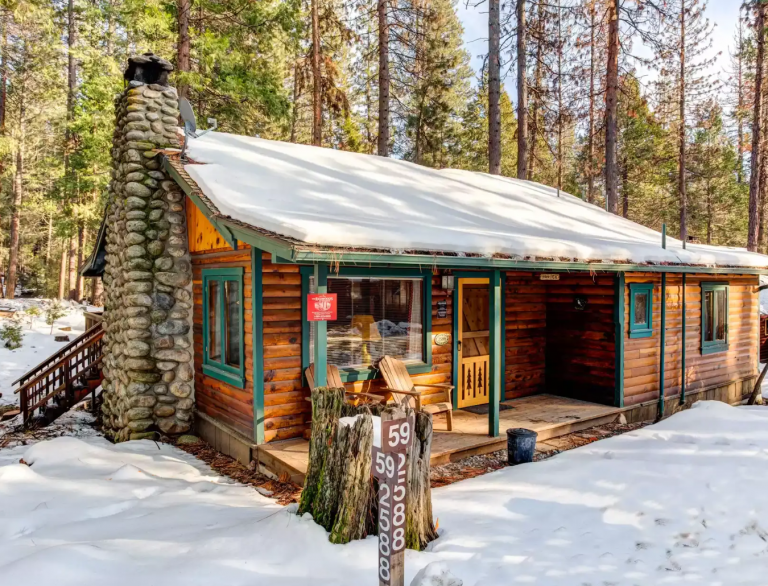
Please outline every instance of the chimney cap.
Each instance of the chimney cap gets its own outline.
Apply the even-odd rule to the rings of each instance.
[[[135,55],[128,58],[128,66],[124,74],[124,79],[129,82],[134,81],[149,84],[168,85],[168,75],[174,68],[170,62],[150,52],[139,55]]]

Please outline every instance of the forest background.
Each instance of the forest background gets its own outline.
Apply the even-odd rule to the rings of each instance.
[[[221,131],[400,158],[436,168],[452,167],[529,179],[556,187],[658,231],[665,222],[670,232],[687,240],[767,251],[765,227],[768,181],[763,153],[767,109],[764,77],[765,0],[711,0],[733,12],[735,24],[726,47],[702,0],[482,0],[271,0],[0,0],[0,271],[9,297],[22,289],[43,297],[99,298],[98,284],[89,291],[77,271],[92,250],[106,202],[115,95],[123,89],[122,71],[129,55],[151,51],[174,62],[173,82],[190,101],[200,121],[215,117]],[[467,41],[459,14],[486,21],[485,37]]]

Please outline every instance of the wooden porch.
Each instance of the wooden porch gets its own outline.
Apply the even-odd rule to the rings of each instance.
[[[506,429],[521,427],[538,431],[538,440],[542,441],[613,421],[622,410],[618,408],[547,394],[542,394],[503,402],[504,408],[500,412],[500,437],[488,437],[488,415],[480,415],[464,410],[456,410],[453,414],[453,432],[445,431],[445,419],[439,416],[435,417],[431,462],[433,466],[443,464],[474,455],[489,453],[506,447]],[[302,485],[307,468],[309,441],[297,438],[263,445],[258,447],[258,459],[260,464],[277,475],[287,474],[293,482]]]

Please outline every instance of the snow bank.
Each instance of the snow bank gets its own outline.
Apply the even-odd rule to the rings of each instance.
[[[768,267],[768,257],[736,248],[691,245],[684,251],[680,241],[668,237],[668,249],[662,249],[660,233],[611,214],[580,199],[541,184],[482,173],[457,170],[437,170],[394,159],[215,132],[191,140],[187,151],[192,159],[205,165],[187,164],[185,169],[220,212],[249,224],[315,245],[340,246],[508,255],[644,263],[675,263],[754,267]]]
[[[433,507],[441,535],[428,552],[406,552],[406,585],[426,578],[458,576],[465,586],[612,584],[655,586],[660,584],[765,585],[768,568],[768,506],[761,489],[768,484],[768,407],[735,408],[719,403],[702,403],[655,426],[587,445],[542,462],[508,468],[433,491]],[[59,438],[27,448],[0,450],[0,584],[43,584],[53,580],[59,586],[134,586],[138,584],[184,585],[359,586],[376,584],[376,540],[371,538],[344,546],[329,545],[326,532],[309,519],[300,518],[250,488],[230,483],[187,454],[166,445],[145,441],[112,445],[102,439]],[[33,465],[18,464],[20,457]]]
[[[0,344],[0,401],[0,405],[9,404],[18,404],[19,396],[13,392],[17,388],[11,386],[13,381],[65,345],[65,342],[55,342],[55,336],[65,334],[72,340],[84,332],[85,322],[83,314],[83,306],[73,302],[62,302],[66,315],[56,320],[51,334],[51,327],[45,323],[44,304],[49,300],[23,298],[11,300],[0,299],[0,306],[14,308],[20,313],[34,306],[40,308],[41,314],[30,323],[30,319],[24,315],[21,321],[23,337],[22,347],[12,351]],[[72,331],[60,332],[61,327],[70,327]],[[0,326],[9,321],[8,319],[0,319]]]

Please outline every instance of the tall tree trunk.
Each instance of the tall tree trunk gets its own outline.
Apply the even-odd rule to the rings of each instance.
[[[621,167],[621,171],[622,211],[622,217],[628,218],[629,206],[628,172],[628,162],[626,157],[623,158]]]
[[[294,79],[291,123],[290,140],[291,143],[296,143],[296,136],[298,117],[298,109],[300,96],[299,85],[299,70],[300,72],[299,58],[297,57],[294,62]]]
[[[191,0],[177,0],[178,39],[177,40],[177,67],[179,72],[186,73],[190,72],[190,45],[189,22],[191,7]],[[177,83],[177,88],[179,97],[188,98],[189,90],[188,83]]]
[[[5,135],[6,106],[7,98],[7,83],[8,79],[7,64],[7,11],[2,8],[2,18],[0,22],[2,29],[2,47],[0,50],[0,134]],[[2,166],[0,166],[0,171],[2,171]]]
[[[388,156],[389,140],[389,111],[390,89],[389,52],[389,32],[388,9],[388,0],[378,0],[377,10],[378,14],[379,60],[379,71],[378,75],[379,87],[379,110],[377,152],[379,156]]]
[[[488,147],[489,167],[489,173],[497,175],[501,174],[501,141],[500,88],[500,5],[499,0],[489,0],[489,14],[488,18],[489,40],[488,71],[488,129],[489,143]]]
[[[606,125],[605,158],[606,207],[610,213],[618,214],[618,179],[617,158],[618,136],[618,97],[619,81],[618,77],[619,33],[618,0],[609,0],[607,13],[608,19],[608,54],[606,74]]]
[[[744,98],[743,75],[743,53],[744,49],[743,36],[743,25],[740,13],[739,16],[738,41],[737,64],[737,91],[738,95],[737,100],[737,146],[738,158],[737,181],[740,185],[743,181],[744,151]]]
[[[563,119],[562,112],[563,108],[562,85],[562,48],[561,5],[560,0],[558,0],[557,11],[557,98],[558,102],[557,125],[557,190],[563,189]]]
[[[679,119],[678,139],[679,143],[678,180],[678,192],[680,221],[679,237],[684,244],[687,240],[687,200],[685,175],[686,171],[686,55],[686,2],[683,0],[681,4],[680,17],[680,62]]]
[[[68,255],[67,240],[62,241],[62,247],[59,277],[59,287],[58,298],[63,300],[67,298],[68,292],[67,278],[68,276]]]
[[[517,178],[526,180],[527,162],[527,111],[528,107],[527,96],[527,84],[526,71],[527,67],[526,50],[526,4],[525,0],[517,0],[517,86],[518,102],[517,106],[518,126],[518,133]]]
[[[322,142],[322,95],[321,86],[322,82],[320,44],[319,19],[319,9],[318,4],[320,0],[311,0],[312,47],[313,101],[312,99],[313,111],[312,140],[312,144],[316,146],[321,146]]]
[[[53,230],[53,213],[51,212],[48,217],[47,237],[47,241],[45,257],[45,275],[44,279],[45,285],[45,295],[48,296],[52,293],[50,284],[51,268],[50,263],[52,250]]]
[[[82,267],[84,259],[85,244],[87,236],[87,230],[82,219],[79,221],[78,234],[78,243],[77,266],[77,270],[75,290],[75,299],[78,301],[82,300],[84,296],[84,284],[82,275],[80,273],[80,267]]]
[[[534,74],[534,90],[530,129],[530,151],[528,157],[527,179],[534,180],[534,175],[536,160],[536,150],[539,133],[540,104],[542,97],[542,92],[541,88],[542,80],[542,72],[544,21],[544,2],[538,2],[537,16],[536,21],[536,50]]]
[[[760,189],[760,166],[762,158],[763,134],[763,110],[762,106],[764,54],[765,50],[765,36],[764,32],[766,4],[761,0],[759,0],[755,25],[757,43],[756,70],[755,80],[753,121],[752,126],[752,143],[750,180],[748,237],[747,248],[751,251],[756,251],[758,244],[760,217],[759,211]]]
[[[21,135],[16,151],[16,168],[13,181],[13,196],[11,208],[10,240],[9,261],[8,273],[6,283],[6,296],[9,300],[14,298],[17,281],[17,273],[19,258],[20,224],[20,214],[23,196],[23,165],[24,161],[23,146],[23,124],[20,124],[20,131]]]
[[[592,0],[590,7],[590,70],[589,93],[589,100],[587,160],[586,166],[587,176],[587,200],[590,204],[594,202],[594,144],[595,122],[595,83],[596,41],[595,29],[596,25],[596,13],[595,0]]]
[[[77,263],[78,253],[77,245],[78,243],[77,238],[73,236],[69,241],[69,253],[68,282],[69,292],[68,299],[77,301],[77,293],[76,286],[78,271]]]
[[[103,282],[101,277],[96,277],[92,279],[93,281],[93,291],[91,303],[97,307],[102,307],[104,304],[104,293]]]

